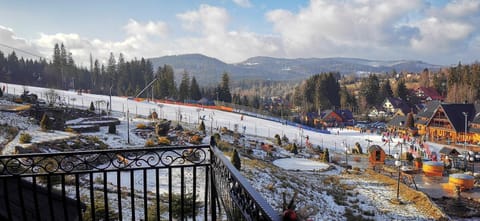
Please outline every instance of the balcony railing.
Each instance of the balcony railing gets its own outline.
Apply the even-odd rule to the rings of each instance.
[[[136,148],[73,152],[26,154],[0,156],[0,219],[6,220],[150,220],[281,220],[280,215],[260,196],[223,155],[218,149],[206,145],[192,146]]]

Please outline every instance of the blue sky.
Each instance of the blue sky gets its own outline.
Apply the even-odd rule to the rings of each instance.
[[[437,0],[390,0],[315,0],[289,1],[221,0],[200,1],[196,0],[158,1],[118,1],[110,0],[94,1],[90,0],[76,1],[14,1],[0,0],[0,43],[36,53],[46,57],[51,57],[53,45],[58,42],[63,42],[79,65],[87,65],[90,54],[104,62],[112,51],[116,55],[123,53],[127,58],[150,57],[189,53],[201,53],[230,63],[239,62],[253,56],[266,56],[291,58],[306,57],[354,57],[370,59],[393,60],[401,59],[422,60],[436,64],[470,63],[479,60],[480,42],[480,0]],[[10,50],[0,45],[0,51]]]

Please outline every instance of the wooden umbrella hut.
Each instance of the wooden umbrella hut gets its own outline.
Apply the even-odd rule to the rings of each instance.
[[[369,160],[370,166],[374,166],[373,167],[380,164],[381,165],[383,165],[385,162],[386,155],[383,149],[378,145],[371,145],[368,149],[369,156]]]

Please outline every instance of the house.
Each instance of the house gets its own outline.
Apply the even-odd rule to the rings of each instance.
[[[431,105],[427,106],[425,110],[418,114],[417,119],[416,126],[419,130],[419,134],[424,136],[429,140],[439,141],[444,139],[448,142],[465,142],[463,141],[471,142],[473,137],[473,133],[468,133],[468,124],[465,124],[465,121],[472,122],[475,117],[475,109],[473,104],[460,104],[432,103]],[[467,131],[465,131],[465,127],[467,127]]]
[[[407,115],[411,110],[411,109],[402,99],[398,98],[391,97],[387,97],[383,103],[382,106],[385,111],[387,115],[394,115],[398,114],[403,115]]]
[[[333,127],[339,125],[343,123],[343,118],[336,112],[332,110],[324,110],[320,115],[320,119],[323,124],[329,127]]]
[[[354,120],[352,112],[348,110],[334,110],[336,111],[330,110],[326,110],[322,112],[321,113],[319,117],[320,122],[327,126],[332,127],[342,126],[346,125],[350,125],[350,126],[354,125]]]
[[[414,90],[416,96],[423,102],[434,101],[432,100],[443,101],[444,99],[444,97],[439,94],[436,89],[429,87],[420,87]]]
[[[383,107],[381,106],[373,106],[370,110],[370,112],[368,114],[369,117],[385,117],[387,114]]]

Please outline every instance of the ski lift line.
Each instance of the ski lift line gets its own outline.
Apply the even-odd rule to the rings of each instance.
[[[146,90],[156,81],[159,79],[155,78],[143,89],[141,89],[143,90],[139,92],[135,97],[136,98],[137,98]]]
[[[49,60],[46,57],[32,53],[33,52],[29,52],[25,50],[14,47],[1,43],[0,42],[0,46],[2,46],[8,48],[9,48],[15,51],[19,51],[29,55],[37,57],[42,59]]]

